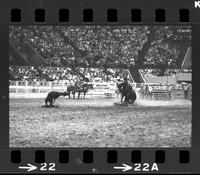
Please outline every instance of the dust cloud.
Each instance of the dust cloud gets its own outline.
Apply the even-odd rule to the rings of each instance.
[[[142,99],[137,99],[136,102],[137,105],[144,106],[191,106],[192,102],[188,100],[183,99],[179,100],[158,100]]]

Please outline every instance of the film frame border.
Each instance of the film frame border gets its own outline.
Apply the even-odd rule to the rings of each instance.
[[[196,14],[199,13],[194,8],[190,6],[192,4],[188,3],[184,3],[184,8],[182,9],[192,9],[192,14],[191,12],[189,24],[192,26],[192,36],[196,36],[192,38],[192,44],[193,72],[192,76],[194,85],[193,90],[197,95],[193,96],[193,100],[192,105],[194,110],[191,112],[194,114],[198,114],[198,109],[199,99],[198,99],[194,97],[199,95],[198,88],[199,90],[199,72],[194,70],[198,70],[198,62],[194,63],[197,61],[198,52],[199,54],[198,48],[198,44],[196,44],[200,39],[199,33],[200,29],[199,24],[195,24],[200,21]],[[165,150],[165,151],[170,158],[172,156],[174,151],[178,153],[181,150],[189,150],[190,152],[190,162],[188,165],[195,165],[195,163],[194,159],[198,160],[199,156],[196,155],[199,155],[200,141],[193,138],[198,138],[198,135],[196,131],[200,123],[198,118],[192,118],[192,144],[192,148],[180,149],[175,149],[171,148],[167,149],[157,148],[148,149],[144,148],[138,150],[142,151],[143,158],[147,158],[145,157],[149,154],[145,154],[148,153],[153,157],[153,152],[156,150]],[[6,112],[7,108],[7,104],[5,104],[5,100],[8,99],[8,87],[6,86],[8,81],[7,77],[3,76],[2,78],[1,76],[1,99],[0,103],[3,108],[5,113],[3,114],[9,114]],[[144,13],[142,20],[143,18],[142,22],[138,23],[133,23],[129,21],[125,21],[126,24],[141,25],[139,24],[145,25],[143,24],[162,25],[169,25],[170,22],[171,24],[172,25],[177,25],[177,23],[180,25],[184,25],[184,23],[177,22],[176,20],[168,21],[168,20],[162,23],[158,23],[154,24],[155,20],[153,23],[148,17],[147,19]],[[19,149],[22,150],[23,156],[25,152],[29,152],[25,155],[26,160],[29,160],[27,159],[27,155],[32,155],[34,154],[29,154],[31,151],[32,153],[36,150],[48,150],[44,153],[50,158],[52,155],[48,154],[50,150],[51,154],[53,152],[57,152],[57,150],[59,149],[45,149],[47,148],[41,149],[43,148],[35,149]],[[51,21],[48,17],[46,22],[42,23],[35,23],[32,21],[35,25],[48,25],[49,22],[51,26],[53,21],[54,21],[56,25],[61,25],[57,17],[52,20]],[[85,150],[89,150],[87,149],[75,149],[67,148],[68,151],[69,149],[70,156],[72,152],[72,155],[77,155],[80,159],[80,155],[82,155],[82,151]],[[99,148],[95,148],[93,149],[88,149],[91,150],[96,150],[94,151],[95,153],[94,160],[96,160],[96,156],[105,159],[105,157],[100,156],[103,155],[103,149]],[[126,152],[126,149],[129,153],[133,150],[135,150],[135,148],[131,149],[127,148],[123,149],[113,148],[106,148],[105,150],[117,150],[119,154],[120,155],[125,152]],[[0,47],[3,48],[4,61],[5,61],[6,61],[6,56],[7,58],[8,54],[5,49],[9,50],[8,49],[6,45],[2,46],[2,44]],[[8,69],[8,65],[7,64],[3,64],[1,70],[1,75],[5,75],[5,73]],[[81,22],[81,17],[79,23],[77,19],[77,21],[73,21],[72,17],[72,21],[70,20],[69,19],[70,24],[74,22],[74,24],[86,25],[88,24],[82,21]],[[8,29],[7,26],[2,23],[1,25],[1,29],[3,32],[3,34],[7,33]],[[92,24],[97,24],[100,22],[104,22],[104,25],[111,25],[111,23],[107,23],[107,21],[94,20]],[[25,22],[26,26],[27,24],[28,26],[31,21],[29,17],[27,18],[26,16],[26,19],[21,21],[19,24]],[[6,161],[9,156],[10,158],[10,149],[9,149],[4,152],[1,151],[3,156],[6,153],[7,156]],[[3,137],[0,138],[5,138],[5,129],[3,126],[1,134]],[[187,172],[191,170],[190,168],[181,166],[182,170],[180,171],[184,172],[183,170],[184,168]],[[118,22],[114,23],[115,25],[120,23],[120,22],[124,21],[123,18],[120,17]],[[138,8],[143,11],[147,12],[149,8],[141,7],[143,8]],[[54,14],[53,10],[48,10],[46,14],[48,16],[48,14]],[[6,144],[7,140],[3,145],[2,149],[6,149],[8,145]],[[4,22],[8,25],[10,19],[5,21],[8,17],[4,18]],[[194,166],[194,170],[195,170],[199,171],[198,167]],[[102,154],[97,154],[96,151],[102,152],[100,153]],[[4,36],[3,37],[3,41],[6,41]],[[110,172],[106,170],[107,171],[100,171],[103,172]],[[37,2],[35,4],[37,7],[38,5]],[[18,22],[14,24],[18,25]],[[189,23],[185,23],[186,26]],[[81,154],[75,154],[79,152]],[[92,167],[96,167],[93,164]],[[44,5],[39,5],[40,6],[42,7]],[[175,163],[176,162],[173,163],[173,167]],[[167,2],[171,2],[173,1],[169,1]],[[186,5],[190,5],[186,7]],[[171,18],[167,18],[165,19],[169,19]],[[128,154],[129,156],[130,158],[130,154]],[[106,163],[105,168],[107,164],[108,163]],[[118,156],[121,158],[123,157]],[[166,7],[169,8],[169,6]],[[49,9],[48,6],[47,9]],[[57,155],[57,153],[56,154],[53,155]],[[168,160],[167,157],[166,160]],[[118,2],[120,1],[115,1]],[[163,0],[162,3],[164,2]],[[17,6],[19,5],[18,3]],[[137,147],[136,150],[138,149]],[[163,170],[165,169],[164,167]],[[109,171],[112,172],[114,171]]]
[[[3,8],[16,9],[12,13],[18,16],[15,22],[21,22],[24,24],[33,24],[34,20],[35,14],[44,15],[44,20],[38,21],[37,24],[41,23],[48,24],[53,23],[54,25],[63,21],[58,20],[60,14],[66,14],[66,18],[63,22],[64,23],[70,22],[70,24],[75,23],[79,24],[83,22],[88,23],[92,22],[93,24],[98,23],[128,23],[132,24],[136,22],[132,18],[134,15],[139,16],[141,15],[141,20],[138,20],[139,23],[165,23],[173,23],[175,24],[187,22],[194,23],[199,22],[198,11],[198,6],[196,6],[195,1],[191,2],[185,2],[178,0],[174,2],[173,0],[166,1],[164,0],[159,1],[157,0],[153,0],[150,2],[143,0],[140,1],[136,0],[133,1],[127,0],[123,3],[120,4],[120,0],[110,1],[100,1],[102,2],[88,0],[88,1],[75,0],[74,3],[61,1],[59,3],[55,3],[51,0],[47,4],[47,1],[23,1],[23,0],[17,3],[9,2],[10,4],[3,3],[2,10]],[[10,17],[8,10],[4,15],[4,20],[9,21]],[[117,17],[117,20],[111,21],[107,21],[107,17],[112,16]],[[94,16],[92,20],[84,20],[84,16],[90,16]],[[22,20],[18,19],[23,16]],[[25,6],[25,8],[22,7]]]
[[[167,14],[166,15],[166,10],[162,8],[156,8],[158,9],[153,9],[155,10],[154,15],[155,19],[154,19],[156,23],[165,23]],[[118,9],[107,9],[106,12],[106,17],[105,21],[110,23],[114,23],[118,22]],[[82,10],[82,21],[85,23],[90,23],[94,22],[93,20],[94,16],[93,14],[94,12],[92,8],[86,8]],[[21,22],[22,18],[21,18],[23,10],[18,8],[12,8],[10,12],[10,17],[11,15],[10,21],[14,23],[19,22]],[[33,14],[34,18],[34,22],[39,23],[45,22],[45,9],[43,8],[36,8]],[[58,9],[59,22],[61,23],[70,21],[70,10],[66,8],[60,8],[62,9]],[[131,18],[131,22],[142,22],[142,18],[143,14],[141,9],[137,8],[133,8],[130,13]],[[190,22],[190,13],[189,9],[184,8],[180,8],[178,14],[179,18],[179,22]]]

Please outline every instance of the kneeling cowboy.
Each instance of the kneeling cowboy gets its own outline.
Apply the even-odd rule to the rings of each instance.
[[[129,84],[127,77],[124,77],[124,82],[120,84],[120,89],[122,89],[122,87],[127,87]]]

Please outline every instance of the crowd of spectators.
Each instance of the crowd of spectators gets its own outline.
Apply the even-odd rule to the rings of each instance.
[[[141,72],[143,76],[149,76],[147,77],[152,76],[166,76],[166,75],[170,76],[174,76],[182,70],[183,69],[167,69],[163,72],[162,73],[162,69],[141,69]]]
[[[40,80],[39,72],[33,67],[27,66],[9,66],[9,80],[28,80],[32,81],[36,80]]]
[[[61,67],[51,67],[41,66],[37,67],[29,66],[10,66],[9,69],[9,73],[10,77],[9,78],[12,82],[12,80],[25,81],[25,80],[30,81],[55,81],[66,80],[72,83],[74,83],[77,81],[84,81],[83,76],[91,82],[113,82],[118,80],[122,80],[124,76],[125,77],[129,76],[129,74],[128,70],[122,69],[110,69],[104,70],[106,69],[92,68],[80,68],[80,72],[82,76],[73,71],[71,68]]]
[[[109,66],[118,65],[127,65],[134,64],[138,56],[138,53],[142,48],[144,44],[148,39],[148,34],[150,30],[148,26],[9,26],[9,39],[19,50],[25,42],[26,43],[32,46],[46,61],[51,66],[62,66],[63,62],[71,64],[76,60],[78,64],[83,63],[86,65],[91,64],[105,65]],[[172,64],[173,60],[175,62],[180,51],[168,41],[166,41],[166,37],[177,37],[173,34],[173,30],[177,30],[179,28],[177,27],[162,26],[157,28],[156,36],[145,58],[145,63],[150,64]],[[191,36],[191,32],[187,32],[187,36]]]
[[[59,37],[58,33],[56,33],[53,29],[53,27],[41,26],[40,27],[36,26],[21,26],[15,27],[17,26],[11,26],[10,28],[9,37],[12,43],[20,50],[22,49],[24,43],[28,44],[34,48],[46,61],[49,65],[56,66],[61,66],[61,62],[60,59],[63,53],[64,52],[67,57],[72,57],[73,55],[73,48],[69,45],[65,45],[62,38]]]
[[[9,70],[10,80],[46,81],[61,80],[78,81],[82,81],[84,77],[91,81],[114,81],[117,79],[121,79],[125,76],[127,76],[127,71],[115,68],[123,65],[128,66],[131,64],[135,64],[135,60],[138,56],[138,52],[142,50],[144,43],[148,41],[149,26],[9,26],[9,40],[19,51],[23,52],[23,45],[26,44],[30,45],[46,62],[49,66],[41,66],[37,67],[31,66],[22,66],[10,65]],[[157,60],[163,64],[171,64],[172,61],[176,62],[179,52],[180,51],[166,40],[167,36],[175,37],[172,31],[179,27],[162,26],[157,28],[155,40],[151,44],[150,48],[145,57],[145,62],[153,64]],[[192,32],[189,32],[185,35],[190,36]],[[153,72],[152,75],[157,75],[157,72]]]

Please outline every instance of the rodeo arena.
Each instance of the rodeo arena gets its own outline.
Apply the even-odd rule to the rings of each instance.
[[[84,147],[191,147],[192,93],[191,28],[186,26],[63,26],[9,26],[9,129],[9,143],[10,147]]]

